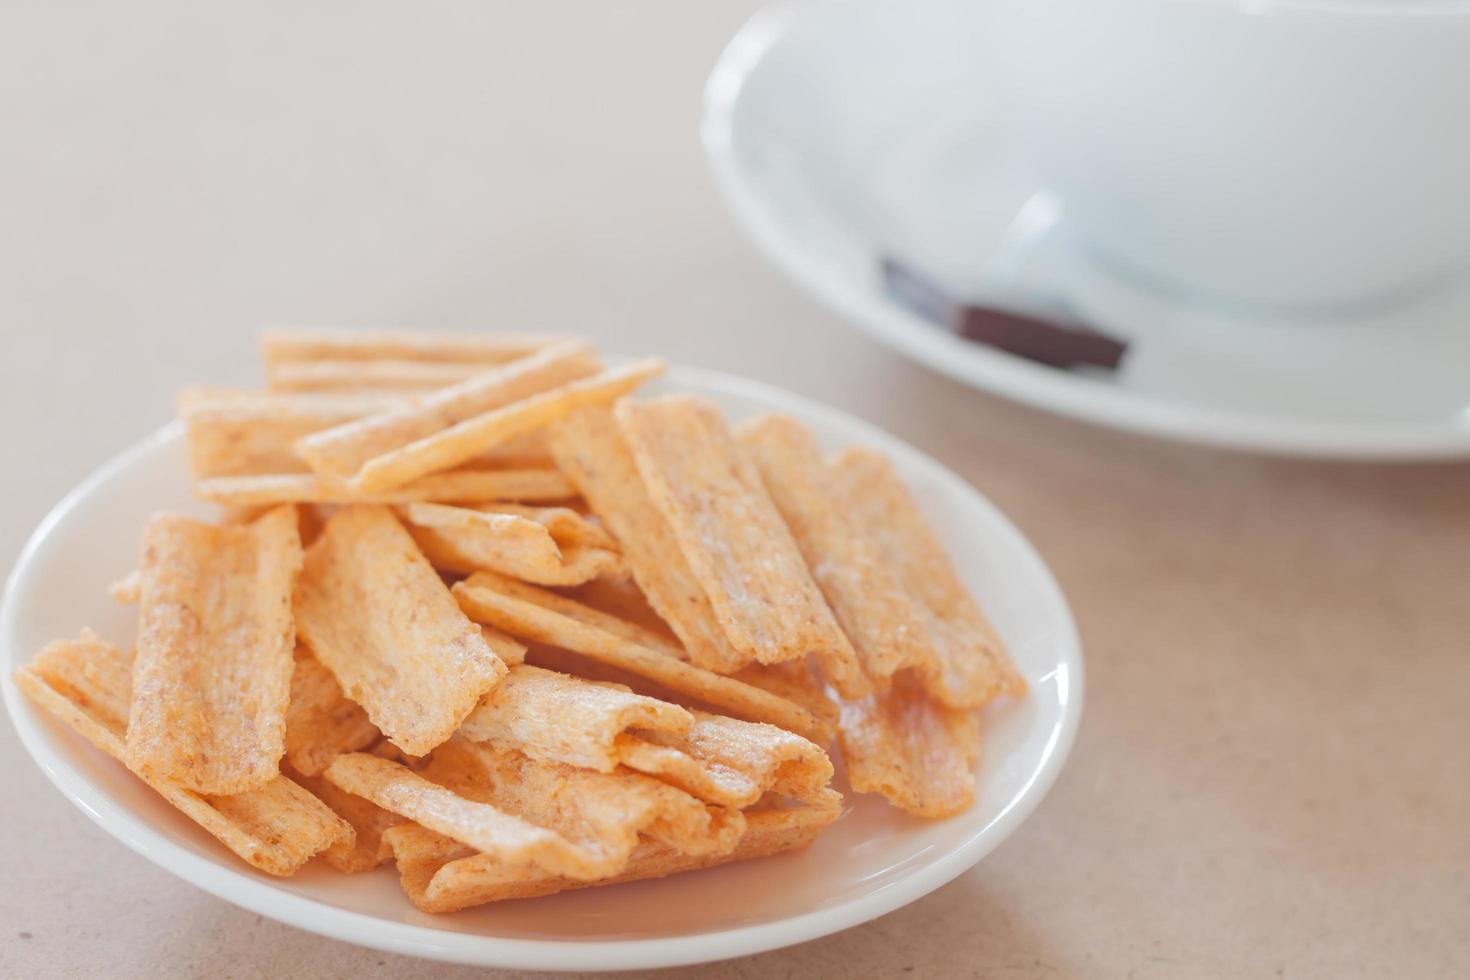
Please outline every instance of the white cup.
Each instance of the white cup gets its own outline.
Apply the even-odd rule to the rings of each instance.
[[[1408,297],[1470,266],[1470,0],[991,0],[991,52],[1030,167],[1062,200],[1067,220],[1086,247],[1106,263],[1159,286],[1233,302],[1296,309],[1338,309]]]

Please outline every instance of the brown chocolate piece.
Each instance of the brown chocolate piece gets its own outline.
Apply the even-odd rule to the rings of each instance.
[[[1125,342],[1087,327],[1060,323],[996,307],[966,304],[954,298],[935,282],[890,258],[884,258],[881,264],[884,289],[889,296],[911,312],[954,332],[965,339],[990,346],[1036,362],[1059,368],[1069,368],[1084,365],[1116,370],[1127,348]]]

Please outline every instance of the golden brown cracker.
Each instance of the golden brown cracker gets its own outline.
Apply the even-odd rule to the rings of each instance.
[[[336,755],[363,749],[377,742],[382,735],[362,707],[345,697],[334,675],[303,647],[298,646],[290,689],[290,700],[286,715],[285,758],[295,771],[309,777],[319,776]]]
[[[322,852],[323,859],[337,871],[347,874],[365,872],[393,859],[393,849],[384,838],[385,831],[407,822],[404,818],[381,808],[357,795],[342,790],[325,779],[294,775],[297,781],[352,827],[355,833],[352,840],[339,841]]]
[[[279,393],[371,392],[376,391],[425,393],[467,380],[484,369],[481,364],[398,360],[336,360],[286,361],[267,366],[267,385],[271,391]]]
[[[621,865],[626,858],[579,847],[557,832],[511,814],[491,804],[472,799],[392,761],[361,753],[337,757],[324,777],[339,788],[506,863],[524,867],[531,865],[579,879],[591,879],[611,872]]]
[[[469,740],[516,748],[528,756],[611,773],[618,766],[617,738],[632,728],[678,733],[687,731],[695,721],[686,709],[622,689],[527,665],[512,668],[505,680],[481,700],[459,729],[459,735]]]
[[[277,776],[263,787],[231,796],[203,796],[169,779],[143,777],[166,800],[251,865],[274,875],[291,875],[316,853],[353,840],[353,828],[308,792],[285,776]],[[131,694],[131,665],[122,653],[88,630],[76,641],[53,642],[13,676],[18,687],[37,704],[63,721],[101,750],[121,761],[126,757],[125,738]]]
[[[594,406],[575,412],[551,427],[551,448],[557,463],[621,544],[627,567],[651,606],[679,638],[691,662],[706,669],[728,674],[752,660],[751,654],[740,652],[730,643],[703,588],[687,562],[671,526],[652,501],[623,436],[608,407]]]
[[[836,804],[829,799],[794,810],[750,812],[746,816],[746,828],[738,844],[727,854],[691,855],[652,840],[642,842],[622,870],[615,875],[587,882],[500,865],[449,839],[409,824],[388,832],[404,891],[419,910],[434,913],[449,912],[494,901],[536,897],[574,888],[609,885],[659,877],[739,861],[755,859],[805,847],[840,814],[840,797]]]
[[[419,502],[477,503],[495,501],[555,501],[570,498],[575,492],[564,476],[552,468],[499,469],[467,468],[426,476],[388,491],[368,493],[360,491],[343,481],[306,474],[265,474],[234,477],[217,477],[198,481],[194,487],[195,494],[202,499],[226,506],[272,505],[287,502],[322,504],[396,504]]]
[[[287,505],[244,527],[217,527],[175,515],[156,515],[144,528],[140,564],[139,626],[132,684],[133,700],[126,741],[129,767],[148,777],[171,780],[200,793],[225,794],[260,788],[277,776],[282,755],[295,639],[290,596],[303,560],[295,511]]]
[[[545,527],[555,542],[561,547],[582,546],[614,551],[620,550],[619,544],[595,518],[590,518],[569,507],[534,506],[511,503],[478,504],[475,509],[487,513],[518,517],[540,524]]]
[[[399,486],[430,473],[452,468],[506,440],[547,425],[583,406],[610,403],[664,370],[663,361],[651,359],[604,371],[469,418],[366,461],[352,482],[362,491],[379,491]]]
[[[888,563],[845,507],[839,505],[829,484],[832,480],[816,441],[808,429],[790,416],[768,415],[742,423],[736,430],[740,445],[754,465],[792,535],[808,568],[870,678],[887,679],[903,667],[937,668],[937,655],[913,600],[899,583]]]
[[[502,631],[487,625],[481,625],[480,629],[487,646],[509,667],[513,667],[524,662],[527,652],[526,646]]]
[[[667,650],[645,646],[587,622],[600,615],[589,609],[576,619],[555,609],[573,601],[520,583],[507,590],[504,580],[478,573],[453,587],[453,593],[467,613],[476,620],[489,623],[516,636],[557,646],[649,679],[670,690],[701,701],[748,720],[765,722],[820,739],[823,725],[798,705],[757,688],[697,667],[678,659]]]
[[[449,737],[483,694],[493,689],[508,669],[486,643],[479,629],[467,619],[410,536],[387,508],[357,505],[338,510],[308,553],[295,596],[296,625],[315,656],[334,674],[347,697],[360,704],[383,734],[406,752],[421,756]]]
[[[114,583],[109,587],[109,592],[113,599],[120,604],[131,605],[138,603],[141,593],[141,575],[136,569]]]
[[[641,837],[648,837],[689,854],[725,853],[734,847],[744,829],[744,820],[737,809],[708,805],[680,789],[626,769],[605,773],[532,757],[508,747],[456,739],[437,750],[422,770],[424,775],[464,796],[493,806],[562,835],[584,851],[601,855],[616,871],[635,850]]]
[[[303,436],[370,415],[403,401],[395,397],[330,394],[295,395],[264,392],[187,389],[177,397],[178,415],[184,421],[189,465],[194,479],[249,474],[305,472],[307,468],[292,447]]]
[[[838,455],[831,464],[832,484],[840,507],[862,526],[919,611],[939,659],[939,670],[924,672],[926,686],[937,699],[951,707],[976,707],[1001,694],[1023,695],[1026,684],[985,615],[962,584],[950,560],[890,463],[880,453],[864,448],[851,448]]]
[[[695,576],[710,599],[716,615],[732,645],[764,664],[792,660],[811,653],[819,659],[831,683],[850,697],[862,694],[870,687],[849,644],[808,571],[791,536],[752,466],[743,458],[715,406],[689,396],[668,396],[646,402],[621,401],[614,411],[651,496],[668,521]]]
[[[799,705],[821,722],[823,727],[819,744],[826,746],[835,732],[838,716],[837,703],[829,695],[823,682],[810,667],[806,660],[799,660],[767,665],[753,664],[730,676],[745,683],[762,689]]]
[[[598,372],[603,367],[590,346],[571,340],[501,365],[484,366],[471,377],[380,413],[354,419],[307,435],[295,443],[295,452],[318,474],[345,478],[354,475],[366,461],[469,419]]]
[[[520,516],[430,503],[412,503],[398,508],[416,542],[430,562],[441,569],[463,574],[484,570],[499,572],[543,585],[576,585],[620,568],[621,560],[616,553],[599,548],[576,545],[558,546],[547,526]]]
[[[314,361],[318,360],[357,361],[389,360],[478,363],[501,363],[524,357],[566,338],[549,334],[484,330],[427,330],[296,327],[278,327],[263,331],[261,338],[262,353],[267,366],[292,361]]]
[[[857,792],[877,792],[908,813],[933,818],[949,816],[967,810],[975,800],[975,769],[980,753],[979,719],[973,710],[949,708],[935,702],[921,684],[906,671],[896,675],[890,690],[842,705],[839,734],[849,782]]]
[[[753,723],[704,712],[695,712],[695,722],[687,732],[643,731],[622,735],[617,744],[619,761],[635,770],[656,776],[708,802],[741,808],[753,805],[767,792],[798,798],[814,798],[832,778],[834,766],[818,745],[796,734],[770,725]]]

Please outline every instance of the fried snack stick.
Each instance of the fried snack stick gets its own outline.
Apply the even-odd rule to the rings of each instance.
[[[315,854],[335,846],[352,846],[354,829],[308,792],[286,777],[277,776],[261,788],[229,796],[198,795],[173,780],[143,777],[145,782],[166,800],[252,866],[273,875],[291,875]],[[126,657],[95,634],[85,630],[77,641],[58,641],[45,647],[30,664],[15,671],[14,682],[32,701],[68,725],[97,748],[122,762],[126,756],[124,738],[129,713],[131,669]]]
[[[829,695],[823,683],[804,660],[767,665],[753,664],[732,675],[736,679],[769,692],[799,705],[822,722],[828,733],[835,732],[839,714],[837,704]]]
[[[339,757],[327,771],[327,780],[382,807],[454,839],[500,862],[526,868],[534,867],[584,881],[614,873],[624,865],[644,833],[686,853],[728,852],[745,828],[740,812],[709,807],[677,789],[631,773],[606,774],[533,760],[513,750],[485,749],[457,739],[444,745],[416,772],[389,760],[363,754]]]
[[[734,847],[746,825],[737,809],[709,805],[676,787],[625,769],[604,773],[529,757],[515,749],[456,738],[437,749],[421,769],[424,776],[468,798],[484,802],[556,832],[583,847],[614,858],[620,867],[645,836],[689,854],[725,853]]]
[[[334,675],[303,646],[297,646],[290,688],[290,701],[286,712],[285,759],[296,772],[308,777],[318,777],[337,755],[357,751],[377,742],[382,736],[361,706],[345,697]]]
[[[428,502],[551,501],[571,498],[575,492],[564,476],[550,468],[498,469],[465,469],[428,475],[387,491],[363,492],[343,481],[309,474],[271,474],[208,478],[194,483],[196,497],[225,506],[250,506],[286,503],[345,504],[398,504],[424,501]]]
[[[468,615],[517,636],[557,646],[648,679],[676,693],[708,703],[747,720],[767,722],[816,740],[826,738],[823,725],[800,706],[763,690],[699,668],[676,658],[665,648],[646,646],[586,621],[604,615],[585,608],[583,617],[573,618],[553,608],[573,601],[482,572],[454,585],[453,594]]]
[[[636,694],[614,685],[593,682],[528,665],[512,668],[504,681],[485,697],[460,726],[457,734],[471,742],[489,742],[517,749],[530,757],[611,773],[620,763],[617,748],[620,737],[633,728],[675,734],[687,733],[695,719],[685,708]]]
[[[259,788],[276,778],[282,756],[295,638],[290,596],[303,560],[294,508],[282,507],[244,527],[217,527],[174,515],[157,515],[144,526],[140,562],[139,625],[126,744],[128,766],[146,777],[172,780],[199,793],[228,794]]]
[[[345,478],[356,474],[366,461],[471,418],[593,374],[603,367],[590,346],[579,342],[564,342],[502,365],[477,367],[478,373],[412,401],[305,436],[295,443],[296,453],[318,474]]]
[[[280,393],[371,392],[377,391],[425,393],[467,380],[483,370],[483,365],[399,360],[317,360],[296,362],[281,362],[267,367],[267,385],[271,391]]]
[[[897,675],[888,690],[858,701],[842,703],[839,736],[850,785],[858,792],[878,792],[900,809],[918,816],[933,818],[949,816],[969,809],[975,798],[975,768],[981,752],[979,719],[974,710],[949,708],[935,702],[918,681],[905,672]]]
[[[820,800],[794,809],[759,810],[746,813],[746,830],[733,850],[723,855],[692,856],[653,841],[643,841],[619,873],[592,882],[527,872],[522,868],[504,865],[457,842],[419,826],[407,824],[389,830],[384,837],[393,850],[403,888],[417,909],[432,913],[450,912],[495,901],[543,896],[568,889],[617,884],[769,856],[806,847],[841,813],[840,797],[831,792]]]
[[[620,736],[616,744],[619,761],[628,768],[657,777],[707,802],[740,808],[751,806],[768,793],[806,801],[820,796],[834,773],[831,761],[819,746],[800,736],[777,727],[696,711],[694,725],[685,734],[666,731],[639,731]]]
[[[559,547],[587,546],[612,551],[620,551],[620,545],[600,524],[569,507],[532,506],[512,503],[497,502],[477,505],[473,508],[484,513],[513,516],[538,523],[544,526]]]
[[[423,755],[449,737],[483,694],[493,689],[508,669],[486,642],[480,630],[465,617],[434,570],[388,508],[355,505],[335,513],[307,555],[294,600],[298,630],[317,658],[334,674],[347,696],[364,707],[375,725],[399,748],[412,755]]]
[[[830,478],[814,436],[800,423],[789,416],[769,415],[743,422],[735,431],[740,445],[757,470],[838,622],[860,657],[869,677],[885,681],[905,666],[937,671],[938,659],[913,599],[902,588],[885,560],[844,507],[839,507],[828,485]]]
[[[176,399],[177,415],[184,421],[190,471],[196,480],[216,476],[303,472],[307,468],[292,448],[294,443],[305,435],[378,413],[403,401],[399,398],[376,395],[286,395],[255,391],[191,388],[183,390]]]
[[[732,646],[763,663],[789,661],[812,653],[830,683],[847,697],[860,697],[872,688],[846,636],[842,633],[756,472],[739,452],[717,408],[690,396],[668,396],[648,402],[621,401],[614,410],[650,495],[669,524]]]
[[[836,504],[863,527],[905,591],[912,597],[938,656],[938,669],[923,672],[925,685],[939,702],[955,708],[979,707],[999,694],[1023,695],[1027,684],[1010,659],[989,621],[964,587],[944,551],[888,460],[872,450],[854,447],[838,455],[830,467]]]
[[[663,361],[650,359],[605,371],[474,416],[365,461],[352,482],[360,490],[372,492],[396,487],[422,476],[456,466],[506,440],[547,425],[577,409],[591,405],[606,404],[634,390],[646,380],[664,371]]]
[[[824,751],[810,741],[781,728],[685,709],[610,683],[595,682],[527,665],[512,669],[504,682],[484,698],[456,733],[465,740],[515,749],[531,757],[611,773],[620,765],[656,777],[707,802],[739,808],[751,805],[768,791],[792,797],[810,797],[831,780],[832,766]]]
[[[488,804],[468,799],[396,762],[373,755],[359,753],[337,757],[326,771],[325,779],[343,791],[359,796],[375,805],[449,837],[516,867],[539,867],[582,880],[593,878],[621,865],[622,859],[580,848],[556,832],[538,826]]]
[[[523,357],[565,339],[544,334],[472,330],[426,330],[281,327],[265,330],[261,336],[262,354],[268,367],[285,362],[326,360],[347,361],[395,360],[485,364],[503,363]]]
[[[373,869],[393,858],[392,848],[384,838],[384,834],[389,828],[409,822],[405,818],[379,807],[363,798],[343,790],[321,777],[309,777],[293,773],[292,777],[353,828],[355,837],[349,841],[339,841],[322,852],[322,858],[334,869],[345,874],[359,873]]]
[[[546,525],[519,516],[430,503],[412,503],[397,509],[425,556],[438,568],[463,574],[484,570],[499,572],[542,585],[577,585],[621,567],[618,554],[601,548],[582,545],[559,546]]]
[[[608,407],[596,406],[571,414],[551,427],[551,448],[558,465],[621,544],[627,567],[651,606],[679,638],[692,664],[721,673],[731,673],[752,660],[752,655],[737,650],[727,638],[704,591],[685,558],[671,527],[649,496],[630,450]]]

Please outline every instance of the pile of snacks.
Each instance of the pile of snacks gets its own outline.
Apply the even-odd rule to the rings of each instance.
[[[316,855],[346,874],[394,862],[411,902],[430,913],[678,872],[802,848],[843,812],[828,751],[840,746],[849,784],[921,817],[945,817],[971,806],[981,738],[976,708],[1026,687],[887,460],[861,447],[825,459],[803,425],[783,415],[751,419],[730,430],[716,407],[686,395],[635,401],[630,393],[663,369],[656,359],[608,368],[585,342],[475,333],[282,331],[264,338],[269,390],[187,389],[179,399],[196,495],[222,507],[218,524],[158,513],[143,528],[138,570],[113,588],[117,600],[138,605],[136,647],[127,653],[91,632],[46,646],[15,680],[32,699],[116,759],[254,868],[288,876]]]

